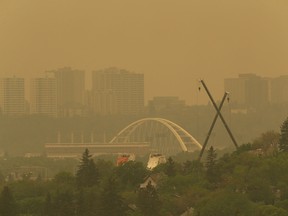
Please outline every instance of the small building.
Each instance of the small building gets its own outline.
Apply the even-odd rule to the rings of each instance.
[[[156,189],[159,184],[166,176],[164,173],[155,173],[157,174],[152,174],[148,176],[145,178],[143,183],[141,184],[140,185],[140,189],[143,189],[147,187],[149,183]]]
[[[152,176],[148,176],[142,184],[140,184],[140,188],[146,188],[147,187],[149,183],[155,188],[157,187],[156,179],[155,181]]]
[[[154,153],[149,155],[149,159],[147,165],[147,169],[151,170],[155,168],[156,167],[161,164],[165,164],[166,162],[166,157],[163,155],[158,153]]]

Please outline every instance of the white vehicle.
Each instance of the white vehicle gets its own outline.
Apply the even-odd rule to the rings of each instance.
[[[150,154],[149,157],[148,163],[147,165],[147,169],[150,169],[151,170],[158,166],[160,164],[165,164],[166,162],[166,157],[164,155],[157,153],[152,153],[154,154]]]

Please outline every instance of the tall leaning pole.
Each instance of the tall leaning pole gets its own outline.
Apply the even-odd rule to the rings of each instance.
[[[208,142],[209,138],[211,134],[215,124],[219,116],[225,127],[236,149],[238,149],[238,145],[230,129],[220,111],[221,111],[223,105],[226,98],[228,94],[228,92],[225,92],[221,102],[219,108],[217,106],[211,94],[204,81],[205,80],[200,80],[200,81],[206,92],[215,109],[217,112],[214,118],[211,126],[208,133],[204,143],[201,150],[199,157],[199,161],[200,161],[202,157]]]
[[[214,127],[216,122],[218,118],[219,117],[218,112],[217,112],[210,127],[207,135],[201,150],[199,157],[199,161],[200,161],[204,153],[206,147],[208,143],[209,139]],[[228,94],[228,92],[225,92],[221,102],[218,109],[219,109],[220,112],[221,110],[223,105]]]

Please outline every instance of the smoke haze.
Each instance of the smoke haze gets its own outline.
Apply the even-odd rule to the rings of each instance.
[[[73,0],[0,0],[0,76],[7,76],[13,75],[29,77],[40,76],[44,71],[69,66],[89,72],[95,70],[113,66],[145,74],[145,92],[146,100],[158,95],[176,95],[190,103],[198,103],[195,94],[198,86],[197,81],[200,77],[206,80],[214,95],[218,97],[222,96],[223,90],[223,79],[227,77],[235,77],[240,73],[255,73],[262,76],[277,76],[283,74],[288,74],[288,12],[288,0],[221,0],[217,1],[213,0],[108,0],[103,1],[87,0],[83,1]]]

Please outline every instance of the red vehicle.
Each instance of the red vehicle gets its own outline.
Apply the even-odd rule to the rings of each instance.
[[[124,164],[128,162],[129,161],[135,161],[135,155],[133,154],[121,154],[123,155],[119,155],[117,159],[116,165],[119,166]]]

